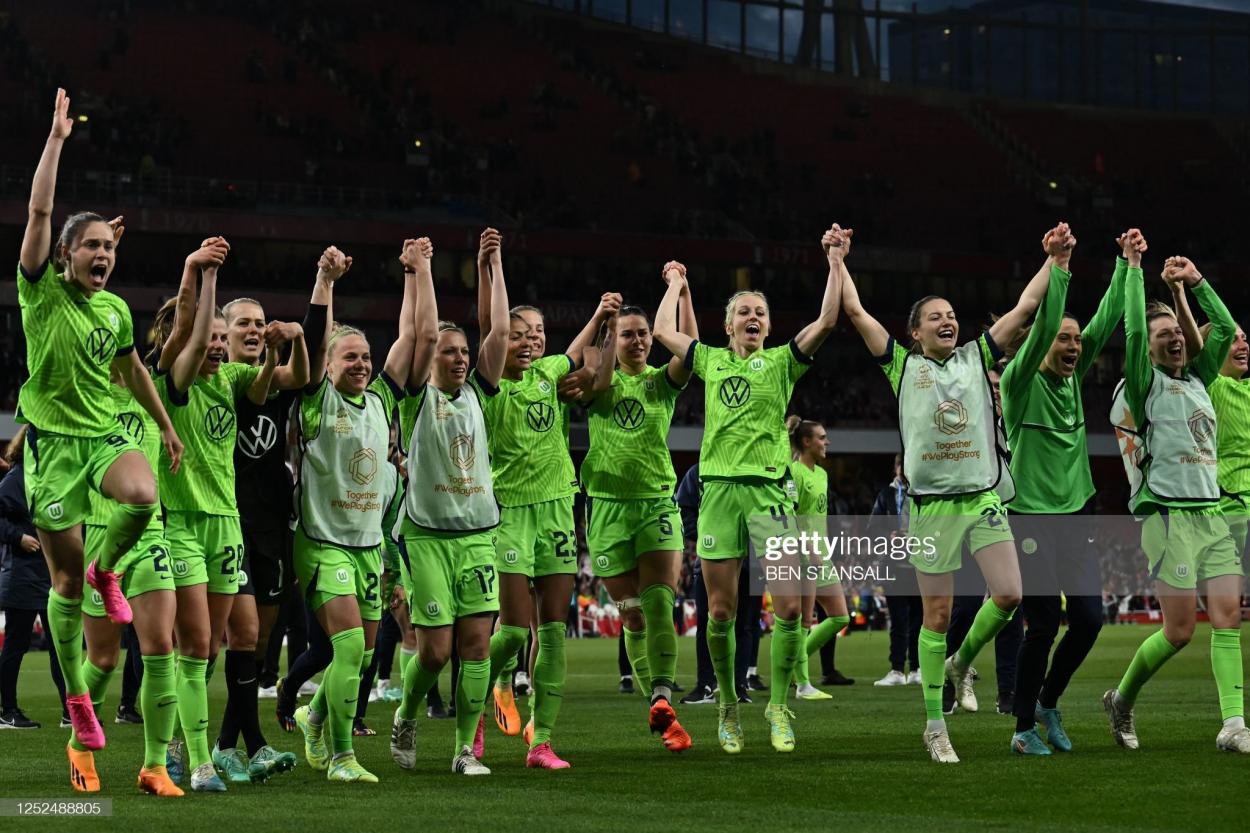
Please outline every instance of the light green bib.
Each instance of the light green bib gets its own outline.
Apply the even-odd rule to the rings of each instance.
[[[484,415],[476,390],[470,385],[461,386],[458,397],[452,398],[428,383],[413,428],[408,455],[409,485],[405,498],[405,511],[414,524],[424,528],[452,532],[470,532],[498,526],[500,515],[493,488]]]

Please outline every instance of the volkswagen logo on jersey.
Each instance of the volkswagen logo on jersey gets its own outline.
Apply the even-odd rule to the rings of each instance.
[[[737,408],[745,404],[750,399],[750,384],[744,377],[734,376],[722,380],[718,393],[721,403],[730,408]]]
[[[544,402],[536,402],[530,404],[527,409],[526,416],[527,423],[532,430],[539,433],[544,433],[551,429],[554,422],[555,411],[550,405]]]
[[[85,346],[88,353],[95,362],[101,365],[106,364],[112,360],[116,353],[116,339],[113,332],[101,327],[95,329],[87,336]]]
[[[764,363],[763,359],[757,356],[750,361],[749,364],[750,370],[758,372],[764,368]]]
[[[145,427],[141,417],[137,413],[131,412],[126,412],[117,414],[117,420],[127,435],[136,443],[142,445],[145,435]]]
[[[235,418],[231,409],[223,405],[215,405],[205,414],[205,430],[209,437],[215,441],[221,441],[227,438],[234,429],[235,423]]]
[[[276,423],[268,416],[261,413],[253,425],[238,432],[236,443],[239,450],[246,456],[253,459],[260,459],[276,446],[278,435]]]
[[[617,403],[613,411],[613,418],[617,425],[623,429],[632,430],[641,426],[645,413],[644,406],[638,399],[626,398]]]

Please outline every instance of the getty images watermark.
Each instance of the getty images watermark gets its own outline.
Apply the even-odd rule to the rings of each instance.
[[[892,582],[897,580],[892,568],[896,562],[910,561],[916,557],[930,561],[938,552],[936,537],[915,537],[899,532],[888,535],[854,535],[843,532],[831,535],[813,531],[801,531],[796,533],[771,535],[763,540],[764,578],[770,582],[813,581],[818,582]]]
[[[1024,596],[1101,596],[1107,602],[1128,599],[1148,605],[1161,596],[1195,594],[1212,578],[1241,577],[1250,571],[1246,556],[1250,525],[1245,515],[1178,514],[1134,516],[1126,513],[1041,515],[1007,514],[999,507],[988,505],[975,515],[949,515],[930,511],[917,518],[897,515],[828,516],[758,515],[747,520],[751,594],[811,595],[836,581],[848,592],[917,595],[922,574],[953,574],[952,590],[958,595],[981,595],[987,588],[985,565],[999,571],[1004,551],[1014,549]],[[699,553],[729,555],[711,535],[699,541]]]

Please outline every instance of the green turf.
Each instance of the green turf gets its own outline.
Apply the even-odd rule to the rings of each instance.
[[[1243,825],[1250,805],[1250,758],[1215,751],[1219,712],[1208,660],[1209,630],[1200,626],[1193,643],[1147,685],[1137,709],[1142,750],[1129,752],[1113,745],[1098,698],[1116,681],[1149,627],[1108,627],[1061,704],[1076,752],[1044,759],[1023,759],[1008,752],[1013,720],[995,713],[992,650],[979,657],[981,713],[950,718],[951,737],[963,762],[953,767],[931,763],[922,745],[923,714],[919,687],[874,688],[871,683],[886,671],[886,635],[859,633],[839,641],[839,667],[858,684],[833,690],[834,701],[794,704],[798,750],[787,757],[771,751],[762,714],[766,694],[742,709],[747,748],[735,758],[721,752],[715,741],[715,706],[679,706],[679,716],[694,738],[695,748],[675,757],[646,732],[644,700],[617,694],[616,642],[605,640],[569,641],[570,680],[553,745],[574,767],[563,772],[526,771],[521,739],[504,737],[488,722],[486,761],[495,771],[488,778],[468,779],[450,773],[454,721],[420,720],[417,770],[402,772],[390,761],[387,736],[392,707],[372,704],[367,719],[380,734],[356,740],[359,759],[382,779],[379,785],[332,785],[304,764],[264,786],[232,786],[229,793],[160,800],[136,793],[133,782],[142,756],[141,727],[113,725],[118,681],[104,709],[109,746],[96,756],[105,796],[114,799],[113,820],[89,823],[94,829],[167,830],[391,830],[402,824],[421,831],[488,829],[571,830],[898,830],[1012,830],[1224,830]],[[0,731],[0,797],[70,798],[63,745],[68,732],[46,728],[30,732]],[[21,677],[21,701],[30,717],[55,726],[58,710],[43,654],[28,655]],[[300,751],[300,736],[281,733],[272,717],[272,701],[261,701],[263,727],[278,748]],[[21,821],[21,830],[86,828],[82,820]],[[682,639],[681,680],[690,685],[693,673],[693,641]],[[219,674],[211,686],[214,731],[224,692]],[[18,829],[14,819],[0,819],[0,829]],[[767,638],[761,665],[767,681]]]

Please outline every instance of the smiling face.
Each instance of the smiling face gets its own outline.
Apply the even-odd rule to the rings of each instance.
[[[740,348],[745,353],[752,353],[762,348],[765,340],[770,331],[769,307],[764,297],[754,293],[744,293],[734,298],[728,311],[724,330],[729,335],[732,347]]]
[[[253,364],[259,363],[264,351],[263,338],[266,322],[263,309],[258,305],[244,302],[229,305],[229,317],[227,321],[228,333],[228,353],[231,361]]]
[[[542,358],[545,354],[546,339],[545,334],[545,323],[542,314],[532,309],[526,309],[519,312],[522,319],[529,329],[527,336],[530,343],[531,353],[530,360],[534,361]]]
[[[1080,327],[1074,319],[1065,317],[1060,328],[1041,366],[1042,370],[1059,377],[1067,378],[1073,375],[1082,351],[1082,337]]]
[[[355,333],[349,333],[338,338],[331,347],[327,370],[332,384],[342,395],[358,397],[363,394],[372,376],[372,364],[369,344],[363,336]]]
[[[1222,375],[1238,378],[1242,378],[1246,373],[1250,364],[1250,346],[1248,346],[1246,333],[1238,326],[1227,357],[1221,369]]]
[[[505,365],[505,375],[511,378],[519,378],[524,372],[530,368],[533,358],[534,347],[530,332],[531,328],[522,318],[512,317],[509,323],[509,332]]]
[[[913,318],[910,333],[912,338],[921,348],[924,355],[943,360],[952,353],[956,346],[959,330],[959,325],[954,311],[949,302],[941,298],[932,298],[922,303]]]
[[[227,325],[223,318],[215,317],[213,322],[208,349],[200,369],[200,375],[207,376],[213,375],[219,371],[222,363],[228,361],[227,346]]]
[[[629,315],[619,318],[617,326],[616,351],[619,363],[623,366],[639,370],[645,365],[653,343],[653,337],[647,319],[640,315]]]
[[[1186,361],[1186,354],[1183,330],[1173,316],[1160,314],[1149,321],[1149,348],[1152,363],[1172,374],[1177,374],[1184,368]]]
[[[69,246],[61,249],[60,256],[66,266],[66,277],[77,285],[84,294],[90,295],[104,289],[115,265],[116,256],[113,230],[105,222],[95,221],[82,226]]]
[[[469,348],[464,334],[458,330],[451,329],[440,332],[437,343],[431,373],[433,385],[446,393],[452,393],[460,388],[466,380],[469,368]]]
[[[816,462],[822,461],[826,458],[827,450],[827,432],[823,425],[817,424],[812,429],[810,434],[803,438],[802,453],[809,459]]]

